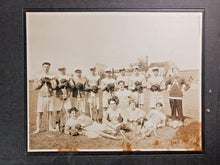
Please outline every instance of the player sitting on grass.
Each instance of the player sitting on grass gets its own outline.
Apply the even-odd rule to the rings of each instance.
[[[150,111],[146,116],[147,121],[144,124],[141,130],[142,137],[143,139],[147,136],[149,137],[153,132],[156,137],[158,137],[158,136],[156,132],[157,128],[164,127],[166,125],[166,121],[167,117],[163,112],[163,104],[161,102],[157,102],[156,105],[156,109]]]
[[[81,127],[85,127],[91,125],[93,122],[91,118],[82,114],[81,114],[77,111],[80,111],[74,107],[69,110],[70,118],[66,121],[64,133],[67,134],[72,135],[74,136],[79,135],[79,128]]]
[[[125,86],[125,82],[123,81],[119,81],[118,84],[118,91],[116,91],[115,96],[117,96],[119,99],[119,104],[118,106],[121,110],[121,114],[123,118],[126,118],[127,114],[127,110],[126,109],[129,105],[129,101],[131,97],[131,91],[126,89]]]
[[[107,126],[111,128],[116,131],[117,134],[121,129],[127,130],[126,129],[127,127],[125,123],[125,119],[123,122],[123,118],[121,114],[121,110],[118,107],[118,105],[119,101],[117,96],[113,96],[112,98],[108,100],[109,108],[104,112],[103,117],[103,123]]]
[[[135,100],[130,100],[129,102],[129,106],[126,110],[127,114],[127,118],[124,119],[126,123],[129,127],[131,130],[135,130],[137,125],[142,126],[142,124],[145,120],[146,113],[144,112],[146,111],[144,111],[139,108],[137,108],[137,104],[136,104]]]
[[[65,134],[76,136],[81,134],[86,136],[90,138],[97,138],[102,136],[105,137],[115,139],[120,139],[110,134],[114,134],[117,132],[115,131],[109,127],[105,126],[107,125],[96,123],[98,122],[93,122],[93,120],[89,117],[79,113],[79,111],[74,107],[69,110],[70,116],[70,117],[67,121],[65,127]]]

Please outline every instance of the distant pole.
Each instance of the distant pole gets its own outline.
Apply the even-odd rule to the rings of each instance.
[[[148,56],[146,56],[145,61],[145,72],[149,71],[148,70]]]
[[[114,79],[114,68],[112,68],[112,76]]]

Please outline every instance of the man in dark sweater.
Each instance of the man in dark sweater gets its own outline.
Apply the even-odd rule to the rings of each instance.
[[[172,70],[173,74],[166,82],[167,89],[169,92],[169,99],[171,110],[171,118],[175,119],[184,120],[182,104],[183,96],[183,92],[188,90],[190,88],[190,84],[183,78],[178,76],[179,70],[178,68],[173,68]],[[178,113],[178,118],[177,118],[176,114],[176,110]]]

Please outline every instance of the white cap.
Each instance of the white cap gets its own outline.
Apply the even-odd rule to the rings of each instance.
[[[58,70],[66,69],[67,68],[63,65],[59,65],[61,66],[58,66]]]
[[[158,70],[159,72],[159,67],[154,67],[150,70],[155,71],[153,70]]]
[[[109,67],[108,66],[105,70],[105,72],[111,72],[113,70]]]
[[[124,67],[120,67],[119,70],[119,71],[124,70],[126,69]]]
[[[75,72],[79,71],[83,71],[79,68],[75,68]]]

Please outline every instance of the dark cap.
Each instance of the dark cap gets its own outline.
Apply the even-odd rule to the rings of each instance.
[[[90,70],[95,70],[96,68],[97,67],[94,66],[90,67]]]
[[[73,111],[78,112],[79,111],[76,107],[73,107],[67,111],[69,112],[67,113],[71,113]]]

